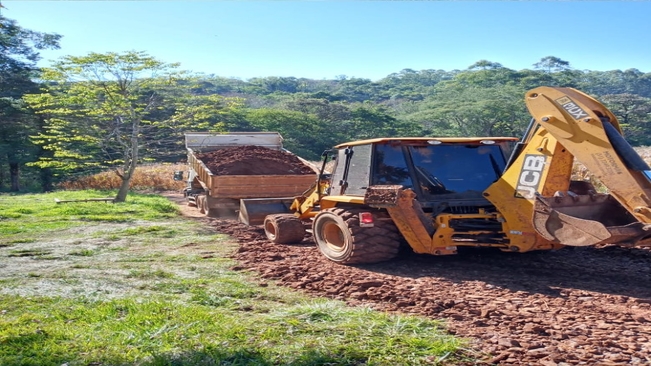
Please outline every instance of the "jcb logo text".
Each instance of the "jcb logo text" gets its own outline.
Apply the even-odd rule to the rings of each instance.
[[[546,156],[542,155],[537,155],[527,154],[525,157],[517,183],[515,195],[518,197],[529,199],[533,199],[540,183],[546,160]]]

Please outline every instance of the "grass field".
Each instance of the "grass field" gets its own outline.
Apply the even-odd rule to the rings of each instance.
[[[126,203],[82,202],[56,204],[54,199],[76,199],[111,196],[114,192],[85,190],[23,195],[0,195],[0,365],[387,365],[455,364],[462,358],[464,343],[444,333],[439,322],[423,318],[382,313],[366,308],[350,308],[337,301],[310,298],[277,286],[248,273],[230,270],[235,263],[228,256],[238,247],[229,237],[213,232],[205,225],[179,217],[176,206],[160,195],[132,194]]]

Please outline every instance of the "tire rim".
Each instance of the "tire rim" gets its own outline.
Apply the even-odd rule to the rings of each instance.
[[[271,222],[267,222],[264,227],[266,233],[268,238],[273,241],[276,237],[276,227]]]
[[[329,249],[338,252],[342,252],[345,248],[345,241],[343,233],[340,227],[334,222],[325,222],[321,230],[321,235],[323,240]]]

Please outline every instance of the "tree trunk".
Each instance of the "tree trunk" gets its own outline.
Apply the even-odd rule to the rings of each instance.
[[[20,172],[19,164],[14,153],[10,151],[7,155],[7,159],[9,167],[10,181],[10,191],[15,192],[19,191],[20,188],[19,183],[19,170]]]
[[[40,182],[41,188],[43,192],[48,192],[53,191],[53,172],[51,168],[40,168]],[[40,160],[42,158],[49,158],[54,159],[54,153],[50,150],[45,149],[41,144],[37,151],[36,160]],[[36,134],[39,132],[46,132],[46,115],[39,114],[39,120],[37,127],[38,129]]]
[[[125,202],[127,196],[130,189],[130,184],[132,175],[128,173],[124,173],[122,177],[122,182],[119,189],[117,194],[114,200],[114,203],[118,203]]]
[[[10,174],[11,186],[10,191],[15,192],[19,191],[20,188],[19,183],[19,163],[15,162],[10,162],[9,165]]]
[[[0,191],[4,188],[5,180],[6,179],[5,172],[4,162],[1,159],[0,161]]]
[[[114,201],[116,203],[125,202],[130,188],[130,183],[133,177],[134,172],[135,172],[139,156],[139,147],[140,121],[136,119],[132,123],[132,128],[131,143],[129,151],[125,156],[125,162],[122,175],[121,174],[122,182]]]
[[[41,188],[43,192],[49,192],[53,191],[53,176],[52,172],[50,168],[41,168],[40,173],[40,178]]]
[[[137,145],[136,143],[135,152],[132,151],[133,155],[131,160],[126,162],[125,163],[123,171],[121,175],[119,174],[122,180],[120,187],[116,196],[113,202],[118,203],[125,202],[127,196],[130,189],[130,184],[136,169],[137,162],[134,158],[133,160],[134,154],[137,158]]]

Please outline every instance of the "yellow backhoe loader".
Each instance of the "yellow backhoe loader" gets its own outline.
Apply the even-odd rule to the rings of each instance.
[[[526,93],[525,102],[533,118],[522,140],[508,137],[446,138],[427,137],[409,138],[381,138],[345,143],[324,154],[323,166],[316,182],[301,196],[295,199],[288,213],[266,214],[254,200],[241,200],[240,220],[246,223],[262,222],[268,238],[277,243],[293,243],[303,240],[306,224],[311,222],[312,235],[320,251],[330,260],[341,263],[371,263],[390,259],[397,255],[401,242],[405,241],[415,252],[436,255],[455,254],[459,246],[492,247],[511,252],[555,249],[564,246],[587,246],[607,243],[631,246],[651,246],[651,169],[624,139],[617,119],[606,107],[588,95],[570,88],[539,87]],[[571,180],[574,159],[584,165],[605,188],[600,194],[590,182]],[[330,157],[337,162],[331,174],[326,174],[324,168]]]

